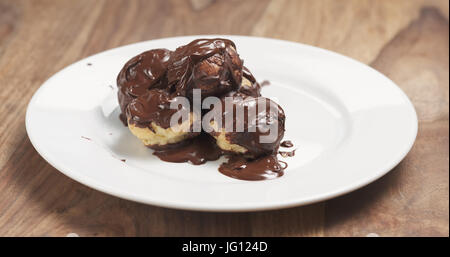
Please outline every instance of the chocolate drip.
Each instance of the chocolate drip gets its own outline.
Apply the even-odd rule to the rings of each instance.
[[[187,107],[178,102],[181,100],[178,98],[172,98],[166,90],[158,89],[152,89],[148,90],[146,94],[140,96],[132,101],[129,105],[126,113],[128,118],[128,122],[135,125],[139,127],[148,127],[152,130],[152,127],[148,125],[153,122],[157,125],[163,128],[169,128],[172,116],[179,110],[187,112],[191,110],[183,109],[170,109],[171,102],[180,108],[185,108]]]
[[[278,160],[276,155],[267,155],[254,160],[249,160],[242,156],[238,155],[232,155],[228,161],[224,163],[219,167],[219,171],[223,174],[230,177],[243,180],[264,180],[276,178],[282,176],[284,173],[284,171],[287,167],[287,163]],[[282,162],[284,166],[280,164]]]
[[[293,147],[293,143],[289,140],[284,140],[286,141],[281,142],[280,146],[283,147],[288,148]]]
[[[158,150],[153,153],[155,155],[163,161],[179,163],[185,162],[189,162],[195,165],[199,165],[209,161],[218,160],[223,153],[219,147],[215,143],[213,138],[206,134],[203,133],[199,136],[194,138],[185,144],[178,147],[164,150]]]

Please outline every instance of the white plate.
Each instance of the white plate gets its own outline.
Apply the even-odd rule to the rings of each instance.
[[[273,84],[263,88],[262,95],[277,99],[287,115],[285,139],[291,140],[297,149],[295,157],[285,159],[289,165],[284,176],[274,180],[258,181],[241,181],[222,175],[217,169],[221,160],[196,166],[185,163],[169,163],[161,161],[123,126],[118,118],[117,90],[115,80],[119,71],[127,60],[143,51],[154,48],[175,48],[197,38],[214,36],[209,35],[159,39],[130,45],[114,49],[89,57],[71,65],[56,74],[43,84],[30,101],[26,116],[26,128],[33,146],[49,163],[66,175],[92,188],[123,198],[144,203],[174,208],[209,211],[241,211],[271,209],[307,204],[338,196],[364,186],[385,174],[403,159],[413,145],[417,132],[417,117],[413,106],[405,94],[390,80],[370,67],[349,58],[323,49],[291,42],[262,38],[238,36],[220,36],[233,40],[236,44],[240,55],[258,80],[268,80]]]

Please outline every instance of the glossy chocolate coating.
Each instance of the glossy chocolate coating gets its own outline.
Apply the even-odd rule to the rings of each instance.
[[[260,97],[255,98],[251,97],[242,98],[238,97],[232,97],[230,102],[233,106],[232,110],[226,108],[226,98],[222,98],[222,108],[218,110],[215,108],[210,111],[214,112],[214,116],[218,115],[222,115],[222,128],[226,130],[226,140],[230,143],[239,145],[247,149],[246,157],[254,158],[265,155],[276,153],[279,147],[280,142],[284,135],[285,115],[283,109],[277,104],[268,98]],[[270,142],[261,142],[261,136],[268,136],[270,129],[275,129],[275,133],[271,138]],[[244,111],[244,119],[236,119],[236,112],[239,108]],[[227,118],[233,122],[232,126],[226,127]],[[211,132],[216,136],[218,132]],[[243,128],[243,131],[239,131],[239,128]]]
[[[171,51],[164,49],[156,49],[147,51],[136,56],[127,62],[122,69],[117,77],[118,95],[118,99],[122,114],[126,114],[126,109],[128,105],[133,99],[145,94],[150,88],[165,88],[167,84],[166,77],[167,67],[170,59]],[[124,117],[121,118],[125,120]]]
[[[148,125],[153,122],[157,125],[165,129],[169,128],[172,115],[179,111],[176,109],[171,109],[170,106],[171,102],[177,103],[178,98],[172,98],[168,92],[163,89],[159,89],[155,88],[147,91],[147,92],[132,100],[128,105],[126,111],[126,115],[128,119],[128,123],[133,124],[139,127],[150,127],[148,128],[153,129]],[[191,110],[183,110],[188,112]]]
[[[216,39],[199,39],[178,48],[174,51],[169,65],[167,75],[169,88],[177,95],[186,96],[192,96],[192,89],[202,89],[202,96],[209,96],[214,95],[218,96],[240,87],[242,76],[242,61],[236,51],[236,47],[232,41],[224,39],[214,38]]]

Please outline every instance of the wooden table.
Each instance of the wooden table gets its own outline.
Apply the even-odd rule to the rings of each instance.
[[[39,1],[0,0],[0,173],[0,236],[65,236],[69,233],[76,233],[81,236],[365,236],[371,233],[382,236],[449,236],[449,1],[394,0],[378,1],[249,0],[243,1],[178,0],[166,1],[123,1],[115,0]],[[357,191],[335,199],[307,206],[273,211],[245,213],[209,213],[175,210],[145,205],[113,197],[86,187],[61,174],[40,157],[29,142],[24,125],[24,117],[27,104],[36,89],[51,75],[72,62],[106,49],[135,42],[165,37],[193,34],[233,34],[263,36],[300,42],[332,50],[364,62],[390,77],[405,91],[415,105],[420,121],[417,140],[411,152],[396,168],[379,180]]]

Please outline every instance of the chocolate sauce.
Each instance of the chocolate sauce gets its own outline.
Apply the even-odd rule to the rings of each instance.
[[[286,141],[281,142],[280,146],[283,147],[288,148],[293,147],[293,143],[289,140],[284,140]]]
[[[219,171],[223,174],[230,177],[243,180],[262,180],[273,179],[282,176],[284,173],[284,171],[287,167],[287,163],[278,160],[276,155],[270,155],[264,156],[254,160],[249,160],[244,157],[240,155],[234,155],[230,156],[228,161],[224,163],[219,167]],[[284,166],[280,164],[283,162]]]
[[[163,161],[179,163],[185,162],[189,162],[195,165],[199,165],[204,163],[208,161],[213,161],[219,159],[222,154],[223,154],[222,150],[218,147],[214,141],[214,139],[205,133],[202,134],[192,139],[186,144],[179,146],[179,147],[162,150],[156,150],[153,154],[155,155]]]

